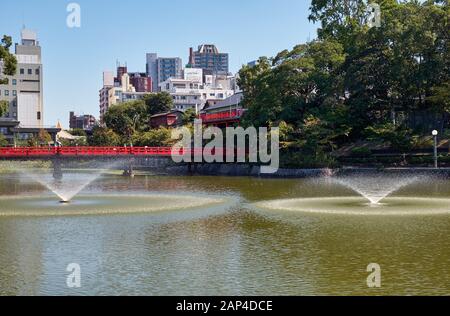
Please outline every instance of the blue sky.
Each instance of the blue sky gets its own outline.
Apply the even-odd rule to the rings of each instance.
[[[145,71],[145,53],[155,52],[164,57],[181,57],[187,63],[189,46],[196,47],[203,43],[215,43],[221,51],[230,53],[230,70],[235,73],[242,65],[261,56],[272,56],[282,50],[315,37],[317,27],[307,20],[309,0],[129,0],[125,1],[105,0],[80,0],[76,1],[56,0],[13,0],[0,3],[0,35],[7,34],[13,36],[14,42],[18,42],[22,25],[37,32],[43,50],[45,125],[55,125],[58,119],[68,128],[68,112],[73,109],[78,113],[92,114],[98,117],[98,92],[102,84],[102,71],[115,69],[116,60],[126,62],[130,71]],[[81,7],[81,28],[70,29],[66,25],[67,12],[65,7],[72,2],[77,2]]]

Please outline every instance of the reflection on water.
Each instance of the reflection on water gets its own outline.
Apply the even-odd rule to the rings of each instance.
[[[344,187],[323,183],[319,181],[213,177],[138,177],[134,179],[112,176],[107,176],[93,183],[82,195],[111,194],[179,193],[208,196],[222,196],[240,199],[240,203],[228,205],[228,211],[212,212],[207,208],[199,208],[198,213],[205,212],[207,216],[174,217],[170,220],[161,220],[167,213],[83,216],[33,217],[0,217],[0,294],[80,294],[217,295],[259,294],[264,295],[325,295],[438,294],[450,294],[450,253],[447,249],[450,242],[450,216],[342,216],[330,214],[307,214],[299,212],[262,212],[252,208],[254,203],[270,200],[323,197],[355,196],[354,192]],[[0,194],[4,196],[23,195],[49,195],[41,187],[19,176],[1,175],[0,180]],[[450,185],[445,180],[437,180],[424,186],[419,183],[402,189],[394,196],[450,198]],[[382,289],[368,289],[366,283],[366,266],[373,262],[380,263],[382,270]],[[71,263],[79,263],[82,270],[82,288],[74,290],[66,287],[66,266]]]

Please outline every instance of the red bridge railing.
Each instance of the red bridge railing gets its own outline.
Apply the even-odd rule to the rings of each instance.
[[[6,158],[13,157],[60,156],[68,156],[66,157],[75,156],[171,156],[172,151],[172,147],[16,147],[18,148],[0,147],[0,157]],[[180,154],[182,154],[183,150],[180,150]]]
[[[172,154],[172,147],[19,147],[15,148],[11,147],[0,147],[0,158],[45,157],[57,156],[60,157],[80,157],[121,156],[151,156],[170,157]],[[241,150],[237,149],[227,150],[223,148],[215,148],[208,154],[217,155],[225,155],[230,154],[235,155],[242,154],[247,155],[249,153],[245,150]],[[204,149],[200,148],[201,149],[190,149],[191,155],[200,155],[204,154]],[[181,148],[178,152],[180,156],[186,154],[186,149]]]

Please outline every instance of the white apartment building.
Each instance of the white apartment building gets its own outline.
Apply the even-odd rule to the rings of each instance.
[[[37,39],[36,33],[30,30],[24,29],[21,32],[21,44],[15,44],[15,54],[17,61],[17,72],[14,76],[8,77],[9,81],[7,85],[0,86],[0,100],[6,100],[9,104],[9,111],[4,119],[14,120],[20,122],[20,127],[27,128],[43,128],[43,116],[43,66],[41,60],[41,48]],[[0,71],[3,65],[0,62]]]
[[[226,99],[235,93],[235,89],[230,89],[231,85],[225,82],[218,81],[212,76],[206,76],[207,82],[204,83],[198,80],[198,73],[187,76],[185,72],[185,76],[191,79],[182,79],[170,78],[159,85],[159,90],[163,92],[168,92],[173,98],[175,109],[184,111],[191,108],[196,110],[197,113],[202,110],[207,101],[217,101]]]
[[[130,82],[130,77],[128,73],[125,73],[122,77],[122,86],[118,82],[114,83],[114,75],[110,72],[104,72],[103,77],[103,88],[99,91],[100,107],[100,121],[103,122],[103,118],[109,108],[113,105],[125,102],[142,99],[149,92],[137,92],[134,86]]]

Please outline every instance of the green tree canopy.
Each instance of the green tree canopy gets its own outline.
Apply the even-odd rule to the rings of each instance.
[[[28,146],[35,147],[44,146],[48,146],[52,142],[52,138],[50,134],[44,129],[40,129],[37,135],[35,135],[31,138],[28,141]]]
[[[147,129],[148,127],[149,118],[147,112],[147,107],[143,100],[134,101],[123,103],[110,107],[104,117],[104,121],[107,127],[109,128],[117,134],[123,137],[129,141],[134,132]]]
[[[283,142],[317,157],[332,151],[339,145],[368,138],[389,141],[395,149],[405,151],[411,143],[413,132],[408,124],[416,114],[433,112],[446,119],[449,126],[449,92],[450,60],[449,51],[450,13],[448,1],[418,1],[412,0],[399,2],[392,0],[367,1],[363,0],[311,0],[310,20],[321,24],[316,40],[283,51],[273,58],[261,57],[255,67],[245,66],[240,70],[239,84],[244,94],[243,106],[248,110],[243,120],[243,125],[270,126],[283,124]],[[366,23],[368,18],[367,3],[376,2],[381,6],[381,27],[371,27]]]
[[[158,92],[160,93],[153,94],[149,94],[145,96],[144,101],[147,107],[147,112],[149,116],[151,116],[157,114],[168,112],[173,109],[173,99],[171,95],[169,93],[165,92]]]
[[[171,136],[171,130],[166,128],[160,128],[158,129],[154,129],[146,132],[136,133],[133,137],[133,145],[138,146],[161,147],[168,146],[172,143]]]
[[[9,103],[5,100],[0,100],[0,117],[4,116],[9,110]]]
[[[106,146],[104,147],[113,146],[121,146],[122,142],[120,136],[112,130],[108,128],[100,127],[95,127],[93,131],[93,133],[89,138],[88,136],[88,141],[89,145],[94,146]]]
[[[0,43],[0,60],[2,60],[3,64],[3,75],[10,76],[12,76],[16,73],[17,61],[16,57],[12,54],[11,54],[9,50],[12,44],[12,38],[9,36],[4,35],[4,36]],[[2,78],[2,73],[0,73],[0,84],[5,84],[9,83],[7,78]]]
[[[185,125],[192,124],[196,118],[197,116],[194,109],[190,108],[191,109],[187,109],[182,115],[182,124]]]
[[[85,137],[87,136],[86,132],[82,129],[78,128],[74,129],[72,129],[70,130],[70,134],[74,136],[80,136]]]
[[[6,147],[8,144],[8,140],[6,138],[3,134],[0,134],[0,147]]]

